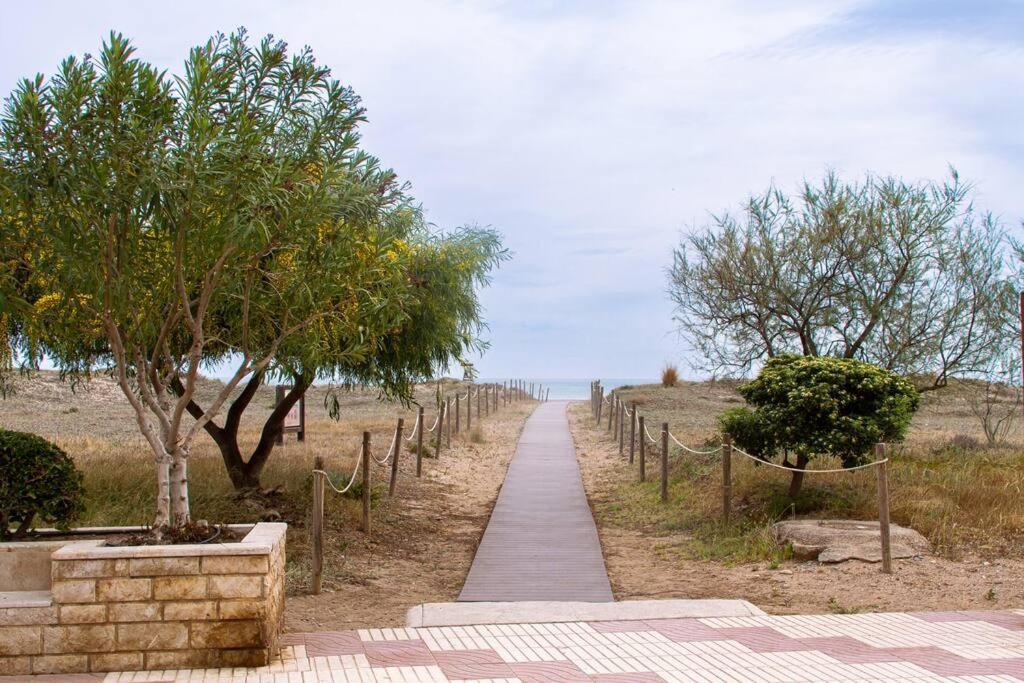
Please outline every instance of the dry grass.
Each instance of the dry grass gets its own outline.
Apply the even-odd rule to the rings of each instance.
[[[921,531],[944,557],[956,557],[967,551],[991,557],[1020,557],[1024,548],[1024,450],[1020,425],[1016,423],[1005,448],[963,448],[960,444],[985,441],[980,425],[971,411],[967,387],[957,386],[924,395],[922,408],[915,417],[907,441],[894,449],[889,470],[892,521]],[[693,456],[674,447],[670,469],[670,506],[660,505],[656,482],[620,481],[606,511],[611,523],[658,533],[685,532],[692,535],[691,555],[735,562],[781,558],[767,531],[771,523],[794,514],[803,517],[877,518],[876,482],[873,471],[807,476],[801,496],[793,502],[786,495],[789,475],[739,457],[733,460],[733,504],[736,520],[728,529],[721,524],[721,464],[719,456]],[[625,400],[637,402],[654,433],[664,421],[678,438],[692,447],[718,444],[716,416],[741,401],[733,382],[683,383],[674,389],[655,386],[633,387],[620,392]],[[813,462],[811,467],[830,468],[839,464],[826,460]],[[577,406],[579,420],[590,418],[586,406]],[[647,468],[656,477],[656,467]]]
[[[398,417],[405,418],[405,436],[411,435],[416,416],[414,408],[379,401],[375,391],[348,391],[341,398],[341,419],[335,422],[326,415],[323,389],[314,386],[307,398],[307,438],[301,444],[291,433],[283,446],[276,447],[262,475],[263,492],[241,496],[233,489],[214,443],[201,433],[190,458],[190,487],[193,517],[215,523],[243,523],[278,519],[289,522],[287,584],[289,595],[302,594],[310,583],[308,526],[311,503],[311,469],[315,456],[323,456],[332,479],[339,485],[351,475],[364,430],[371,431],[372,450],[380,457],[388,451]],[[19,379],[16,393],[0,403],[0,427],[34,432],[55,441],[73,457],[85,478],[86,512],[75,524],[83,526],[145,525],[151,522],[155,503],[155,482],[150,451],[137,430],[132,412],[112,381],[100,378],[73,391],[52,373],[43,372],[30,379]],[[328,495],[325,501],[326,534],[325,589],[329,591],[352,585],[366,585],[369,579],[361,556],[387,550],[398,558],[432,551],[425,539],[433,538],[441,548],[435,511],[450,508],[442,480],[451,488],[463,484],[448,473],[455,458],[476,458],[504,448],[511,455],[520,426],[533,404],[525,401],[489,417],[475,418],[472,433],[452,437],[452,451],[443,445],[440,461],[434,455],[434,442],[429,432],[424,442],[424,479],[415,479],[415,439],[405,442],[401,456],[400,498],[393,502],[386,497],[387,475],[384,469],[374,469],[374,534],[370,539],[358,531],[362,505],[357,495]],[[274,405],[274,388],[262,387],[250,407],[240,433],[243,451],[255,445],[263,422]],[[474,511],[471,536],[463,530],[455,542],[470,558],[491,502],[481,501],[483,515]],[[436,382],[417,387],[416,396],[426,408],[427,427],[434,423]],[[448,396],[465,389],[463,384],[447,380],[442,385]],[[213,392],[214,383],[203,383],[200,400]],[[410,506],[430,512],[430,516],[407,514]],[[484,495],[493,496],[501,477]]]
[[[666,364],[661,371],[661,386],[667,388],[673,388],[678,385],[679,379],[678,368],[674,365]]]

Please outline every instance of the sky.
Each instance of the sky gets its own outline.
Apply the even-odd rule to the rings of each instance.
[[[976,187],[975,203],[1016,229],[1024,215],[1024,2],[980,0],[839,0],[483,2],[259,2],[33,2],[6,4],[0,29],[0,94],[6,95],[23,76],[52,73],[65,55],[95,53],[111,28],[132,38],[141,57],[175,73],[191,48],[217,32],[244,26],[256,37],[269,32],[296,48],[306,45],[362,98],[370,119],[363,129],[363,146],[401,174],[438,230],[472,223],[497,228],[514,254],[482,294],[491,347],[476,363],[482,377],[653,378],[665,363],[675,363],[691,378],[691,352],[677,332],[666,286],[673,249],[687,233],[773,183],[790,191],[832,169],[853,181],[870,172],[919,180],[944,178],[951,164]]]

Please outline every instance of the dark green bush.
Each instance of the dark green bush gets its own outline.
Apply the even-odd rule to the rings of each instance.
[[[19,538],[24,536],[34,522],[43,522],[63,529],[83,511],[83,498],[82,477],[69,456],[57,446],[34,434],[0,430],[0,539]]]
[[[902,440],[919,403],[919,394],[910,381],[892,372],[859,360],[828,357],[807,357],[787,355],[770,359],[755,380],[740,387],[739,392],[755,410],[735,409],[721,415],[720,422],[724,432],[732,436],[738,446],[759,457],[767,458],[781,451],[789,462],[789,455],[796,456],[795,469],[802,471],[812,457],[823,455],[837,456],[846,468],[863,463],[876,443]],[[799,491],[802,475],[795,471],[791,494],[795,496]]]

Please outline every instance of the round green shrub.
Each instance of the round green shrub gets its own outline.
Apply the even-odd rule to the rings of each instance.
[[[84,510],[82,477],[69,456],[57,446],[34,434],[12,431],[0,430],[0,540],[23,537],[34,522],[42,522],[64,529]]]
[[[808,461],[815,456],[828,455],[838,457],[846,468],[864,463],[876,443],[901,441],[919,404],[919,394],[910,381],[886,369],[854,359],[786,355],[769,359],[756,379],[740,387],[739,391],[753,409],[741,408],[725,412],[719,420],[724,433],[732,436],[736,445],[758,457],[766,459],[779,452],[796,456],[796,470],[802,470]],[[791,495],[799,492],[801,476],[795,471]]]

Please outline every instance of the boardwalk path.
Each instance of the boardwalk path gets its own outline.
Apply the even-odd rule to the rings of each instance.
[[[527,421],[495,506],[458,601],[609,601],[613,599],[595,524],[585,495],[566,414],[567,402],[553,401],[540,405]]]

